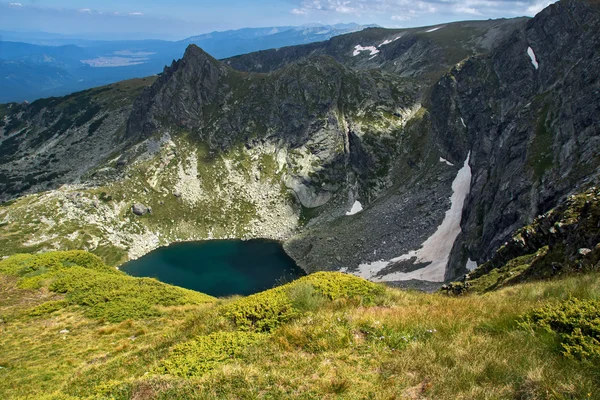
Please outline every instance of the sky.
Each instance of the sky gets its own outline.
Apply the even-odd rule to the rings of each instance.
[[[355,22],[397,28],[433,25],[452,21],[524,16],[532,16],[555,1],[549,0],[309,0],[94,0],[28,0],[10,1],[0,0],[0,31],[47,32],[90,38],[121,39],[182,39],[186,37],[212,31],[256,27],[314,24],[329,24]]]

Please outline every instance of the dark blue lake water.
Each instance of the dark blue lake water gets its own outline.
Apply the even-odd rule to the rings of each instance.
[[[210,241],[179,243],[158,249],[138,259],[122,265],[120,269],[130,275],[138,277],[153,277],[163,282],[219,297],[237,294],[248,295],[269,289],[282,282],[287,282],[306,275],[285,252],[278,242],[263,240],[212,240]]]

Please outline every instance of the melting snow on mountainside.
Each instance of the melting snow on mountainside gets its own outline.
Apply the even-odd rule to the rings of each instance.
[[[356,45],[353,52],[353,56],[358,56],[361,52],[365,51],[369,51],[371,56],[373,56],[379,53],[379,50],[374,46],[368,46],[364,47],[360,45]]]
[[[451,251],[455,241],[461,231],[461,222],[464,203],[470,191],[471,175],[471,169],[469,165],[470,152],[452,184],[451,208],[446,213],[443,221],[434,234],[425,241],[419,249],[387,261],[382,260],[370,263],[360,264],[356,271],[343,270],[373,281],[403,281],[415,279],[436,282],[443,282]],[[397,262],[408,261],[415,258],[417,263],[430,263],[425,267],[409,272],[393,272],[382,276],[378,275],[383,269]]]

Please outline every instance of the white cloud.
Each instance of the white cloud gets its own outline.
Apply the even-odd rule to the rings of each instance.
[[[409,19],[408,15],[425,17],[432,14],[441,15],[452,15],[475,16],[492,18],[513,15],[528,15],[532,16],[556,0],[294,0],[298,7],[292,8],[291,13],[298,15],[319,14],[351,14],[361,17],[368,17],[375,18],[379,16],[390,15],[390,19],[396,21],[403,21]]]
[[[480,12],[476,9],[472,7],[459,6],[455,8],[456,13],[461,14],[477,15],[481,15],[481,12]]]
[[[130,12],[129,15],[132,16],[143,16],[143,13],[139,12]]]
[[[336,12],[344,14],[349,14],[358,12],[357,11],[357,10],[351,7],[342,6],[338,6],[336,9]]]
[[[85,8],[77,10],[81,13],[92,13],[92,10],[88,8]]]
[[[15,2],[13,3],[12,3],[7,4],[11,7],[20,7],[24,6],[20,3]]]

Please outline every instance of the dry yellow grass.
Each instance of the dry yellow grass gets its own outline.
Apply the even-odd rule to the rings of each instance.
[[[218,311],[222,305],[236,299],[219,301],[215,304],[164,308],[164,316],[106,325],[84,317],[75,309],[62,310],[46,317],[18,317],[18,312],[4,322],[0,345],[0,391],[2,398],[58,394],[94,398],[139,399],[164,398],[283,399],[569,399],[600,398],[600,368],[592,363],[565,358],[557,348],[556,337],[523,329],[517,322],[520,316],[537,307],[571,297],[600,299],[600,274],[589,274],[548,282],[529,283],[478,296],[454,297],[389,289],[370,307],[346,298],[326,302],[316,311],[307,313],[274,329],[267,340],[245,350],[243,355],[222,363],[203,376],[192,378],[162,375],[155,372],[172,347],[199,335],[235,329]],[[9,279],[0,279],[1,293],[23,294],[20,301],[0,302],[0,311],[29,307],[34,293],[12,289],[14,282]],[[69,334],[59,334],[61,329],[69,329]]]

